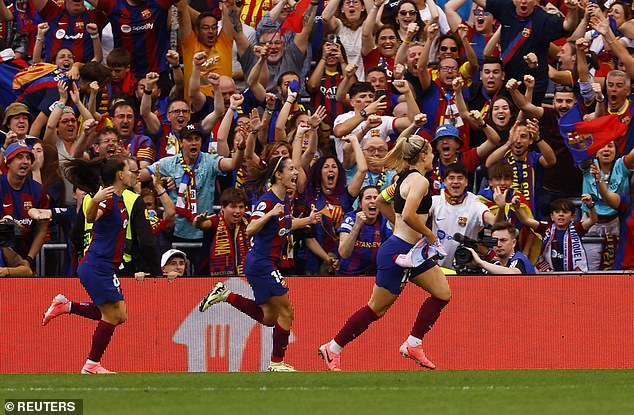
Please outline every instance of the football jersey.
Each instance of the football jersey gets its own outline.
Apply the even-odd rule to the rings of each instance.
[[[115,193],[111,198],[105,200],[99,203],[98,209],[103,213],[102,217],[93,224],[92,233],[92,239],[85,256],[82,259],[81,264],[85,261],[91,264],[91,266],[96,274],[109,275],[115,274],[121,263],[124,250],[125,234],[128,221],[128,214],[122,198]]]
[[[102,10],[106,13],[113,29],[114,47],[123,47],[132,53],[131,70],[137,79],[143,79],[148,72],[155,72],[160,73],[168,70],[168,64],[165,58],[170,42],[170,34],[167,20],[170,6],[176,4],[178,0],[150,0],[137,6],[130,5],[126,0],[98,0],[97,9]]]
[[[352,253],[349,258],[340,258],[340,267],[339,272],[344,275],[372,275],[376,273],[376,257],[380,246],[392,233],[387,221],[383,216],[379,215],[375,223],[371,225],[367,224],[363,224],[356,239]],[[356,221],[356,210],[346,214],[339,229],[339,233],[350,233]]]
[[[263,216],[274,208],[276,204],[280,203],[284,204],[284,212],[276,218],[270,218],[261,230],[252,237],[252,249],[247,253],[245,267],[245,274],[249,275],[268,274],[275,270],[279,269],[284,246],[287,240],[286,235],[291,232],[292,218],[290,206],[290,201],[286,197],[284,201],[280,199],[271,191],[267,191],[259,200],[251,216],[251,221],[260,220]]]
[[[487,207],[473,194],[467,191],[464,201],[459,204],[453,205],[447,202],[444,193],[444,188],[439,195],[433,196],[432,205],[430,212],[432,219],[432,231],[438,238],[445,248],[447,255],[443,260],[439,261],[440,266],[448,268],[453,268],[452,262],[456,249],[460,244],[453,239],[455,233],[459,233],[473,239],[477,239],[478,233],[484,224],[483,218],[485,213],[489,211]]]

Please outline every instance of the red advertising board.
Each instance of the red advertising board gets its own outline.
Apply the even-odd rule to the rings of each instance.
[[[586,275],[580,276],[484,277],[450,277],[453,298],[424,342],[428,357],[441,369],[634,368],[634,278],[627,275]],[[128,311],[128,322],[117,328],[103,360],[104,367],[121,372],[223,371],[260,371],[268,365],[271,347],[271,329],[260,326],[226,303],[218,304],[204,314],[197,311],[198,303],[218,279],[204,278],[181,278],[172,283],[160,278],[139,283],[129,279],[121,280]],[[42,315],[55,294],[63,292],[71,301],[89,301],[78,279],[58,278],[0,279],[0,373],[79,372],[87,356],[96,322],[75,315],[61,316],[44,328],[40,324]],[[286,361],[302,371],[324,370],[325,366],[317,354],[317,347],[334,336],[350,314],[366,304],[373,284],[373,278],[361,277],[287,277],[295,315]],[[342,356],[342,369],[347,370],[417,370],[418,366],[399,355],[398,348],[408,335],[420,305],[428,294],[410,284],[386,316],[372,325],[364,335],[346,347]],[[234,291],[250,297],[251,291],[244,279],[229,279],[226,284]]]

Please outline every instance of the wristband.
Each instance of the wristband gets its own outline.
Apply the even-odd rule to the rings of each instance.
[[[144,88],[144,94],[148,95],[152,95],[152,91],[149,90]]]
[[[42,41],[42,43],[44,39],[40,37],[36,37],[36,41]]]
[[[230,104],[229,109],[233,111],[237,111],[237,107],[235,105],[231,105]]]
[[[181,69],[181,68],[180,64],[175,64],[177,65],[171,65],[169,66],[173,69]]]
[[[603,103],[605,100],[605,98],[603,98],[600,100],[595,98],[595,101],[598,103]]]
[[[404,42],[402,43],[406,44],[410,44],[411,42],[411,41],[406,39],[402,41]]]
[[[30,268],[33,269],[35,268],[35,259],[30,256],[28,256],[25,258],[29,264]]]
[[[541,142],[542,140],[543,142],[543,138],[540,137],[539,139],[534,142],[534,144],[537,144]]]
[[[587,206],[589,210],[591,210],[595,208],[595,203],[590,204],[592,205],[585,205]]]
[[[90,37],[91,39],[95,39],[99,38],[99,34],[91,34]]]
[[[166,194],[166,190],[164,188],[163,192],[162,192],[159,194],[157,194],[157,197],[161,197],[162,195]]]
[[[274,111],[273,109],[266,108],[265,111],[270,115],[272,115]]]

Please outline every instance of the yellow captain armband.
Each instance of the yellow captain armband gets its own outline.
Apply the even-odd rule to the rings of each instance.
[[[393,202],[395,193],[396,185],[396,183],[394,183],[388,187],[382,191],[381,191],[380,195],[385,201],[389,203]]]

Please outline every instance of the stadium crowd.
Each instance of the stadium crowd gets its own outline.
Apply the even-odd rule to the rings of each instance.
[[[376,273],[377,251],[392,233],[394,190],[399,173],[383,160],[401,135],[417,134],[430,142],[434,161],[426,175],[433,196],[427,225],[440,243],[438,261],[448,272],[528,274],[538,272],[634,269],[634,225],[631,178],[634,167],[634,131],[631,80],[634,76],[634,22],[631,3],[615,0],[600,4],[584,0],[250,0],[0,0],[0,103],[2,170],[0,181],[2,208],[0,276],[31,276],[44,243],[66,244],[65,252],[48,252],[44,275],[76,275],[77,266],[91,242],[92,224],[85,218],[92,196],[67,179],[69,160],[129,156],[121,199],[127,212],[121,276],[182,275],[185,257],[196,275],[242,276],[252,236],[247,230],[251,213],[261,211],[257,201],[270,187],[281,160],[289,158],[297,172],[287,184],[290,212],[275,211],[281,221],[304,217],[306,225],[285,233],[278,269],[285,275],[371,275]],[[179,271],[164,271],[175,253]]]

